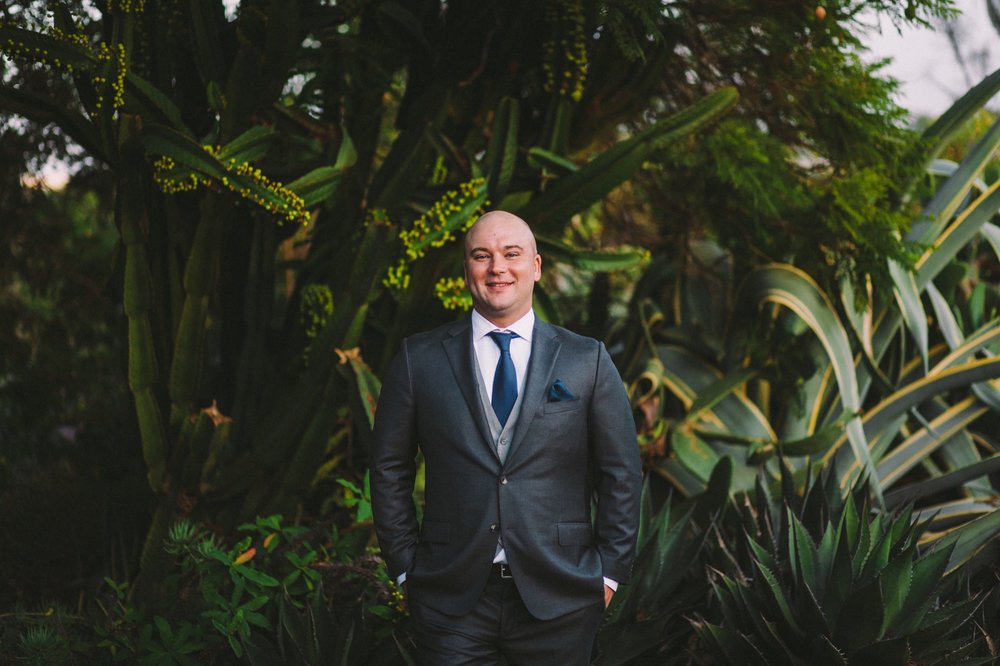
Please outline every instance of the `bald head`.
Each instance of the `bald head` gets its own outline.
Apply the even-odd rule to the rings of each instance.
[[[477,238],[493,229],[503,228],[519,235],[523,234],[526,239],[530,239],[530,251],[532,255],[537,254],[537,248],[534,236],[529,226],[523,219],[509,212],[499,210],[495,210],[486,213],[476,220],[466,233],[465,240],[466,252],[468,252]]]
[[[529,226],[520,217],[504,211],[492,211],[480,217],[467,232],[465,239],[465,279],[477,311],[500,328],[505,328],[519,319],[531,309],[534,283],[540,278],[541,258],[537,253],[536,242]]]

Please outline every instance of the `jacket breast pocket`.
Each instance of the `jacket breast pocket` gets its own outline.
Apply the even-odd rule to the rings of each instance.
[[[543,414],[550,414],[576,410],[580,409],[583,405],[583,401],[579,399],[570,400],[547,402],[543,404]]]
[[[564,546],[586,546],[591,544],[593,540],[593,531],[590,523],[557,523],[558,535],[558,544]]]
[[[422,524],[420,530],[420,541],[428,543],[437,543],[443,544],[451,542],[451,524],[445,522],[429,521],[425,520]]]

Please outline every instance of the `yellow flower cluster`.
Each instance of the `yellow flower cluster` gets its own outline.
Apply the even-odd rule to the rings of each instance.
[[[124,84],[127,68],[125,47],[120,43],[113,46],[100,42],[95,57],[98,69],[102,69],[108,62],[115,61],[114,78],[111,83],[112,99],[112,108],[117,110],[124,105]],[[73,73],[74,65],[70,62],[63,63],[63,59],[39,45],[35,45],[9,38],[0,45],[0,52],[14,59],[31,60]],[[89,51],[91,47],[87,37],[82,32],[72,32],[54,26],[44,29],[44,34],[57,41]],[[95,75],[92,80],[96,89],[101,90],[108,82],[105,76]],[[105,101],[99,96],[95,107],[100,111]],[[6,25],[0,22],[0,26]]]
[[[114,79],[111,83],[112,99],[112,108],[116,110],[124,106],[124,84],[126,73],[126,52],[123,44],[119,43],[112,47],[102,42],[100,45],[97,57],[102,64],[115,60]],[[94,86],[98,89],[103,88],[107,83],[106,77],[98,75],[93,77]],[[100,110],[103,105],[103,99],[99,96],[96,103],[96,109]]]
[[[457,278],[443,278],[438,281],[435,286],[435,293],[437,297],[442,303],[445,308],[451,310],[459,309],[468,311],[472,306],[472,300],[471,296],[466,289],[466,283],[464,278],[459,277]]]
[[[428,249],[441,247],[447,243],[456,240],[456,232],[463,232],[468,229],[482,211],[481,207],[470,214],[459,216],[470,200],[480,195],[482,189],[485,185],[485,178],[478,177],[459,185],[458,189],[449,191],[412,224],[412,228],[400,232],[399,236],[404,248],[404,257],[393,267],[389,269],[383,283],[390,288],[405,290],[409,285],[408,265],[423,257]],[[484,200],[483,207],[489,203]]]
[[[54,55],[48,50],[40,46],[18,41],[13,38],[8,38],[0,46],[0,53],[6,55],[12,59],[31,60],[49,65],[59,69],[64,69],[68,72],[72,73],[74,69],[72,63],[63,63],[60,57]],[[46,34],[57,40],[85,49],[90,49],[89,42],[84,34],[69,33],[55,27],[47,28]],[[0,21],[0,27],[8,27],[6,23]]]
[[[332,291],[327,285],[319,284],[310,284],[302,288],[300,306],[300,321],[304,329],[306,337],[309,341],[303,351],[303,360],[306,364],[312,349],[313,341],[329,320],[334,308]]]
[[[254,167],[247,162],[243,162],[232,169],[233,173],[248,178],[258,187],[268,190],[276,196],[277,200],[266,198],[255,188],[244,186],[235,187],[224,178],[223,183],[246,199],[260,206],[272,214],[281,217],[286,221],[293,223],[308,224],[310,220],[310,213],[306,208],[304,200],[294,192],[279,182],[271,180],[261,173],[260,169]]]
[[[227,163],[221,163],[226,171],[235,177],[223,176],[219,182],[228,189],[285,221],[307,225],[311,218],[303,199],[281,183],[270,179],[248,162],[238,163],[231,158]],[[213,181],[204,175],[193,172],[180,179],[170,173],[176,169],[176,164],[172,158],[163,155],[154,162],[154,180],[162,191],[168,194],[194,191],[200,186],[210,186]],[[206,145],[202,149],[216,157],[220,148]],[[260,190],[266,190],[274,196],[268,197]]]
[[[570,97],[574,101],[580,101],[586,81],[587,65],[585,22],[581,0],[549,0],[546,4],[545,19],[552,26],[553,36],[544,43],[543,67],[545,78],[544,89],[548,92]]]
[[[154,161],[153,165],[154,169],[153,177],[160,190],[167,194],[174,194],[195,191],[200,185],[209,186],[212,182],[192,171],[186,178],[180,179],[167,175],[176,168],[176,163],[171,157],[163,156]]]
[[[125,14],[134,13],[138,14],[143,12],[145,8],[145,0],[107,0],[108,13],[120,12]]]

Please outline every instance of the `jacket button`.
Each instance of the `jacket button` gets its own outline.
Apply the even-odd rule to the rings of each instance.
[[[506,476],[505,476],[501,478],[501,485],[507,485],[508,481]]]
[[[490,531],[492,532],[496,532],[497,528],[497,523],[496,525],[495,523],[490,525]]]

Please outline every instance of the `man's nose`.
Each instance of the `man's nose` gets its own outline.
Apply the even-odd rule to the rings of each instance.
[[[501,259],[494,259],[490,265],[490,269],[492,273],[498,274],[506,272],[507,268],[507,264],[505,260]]]

